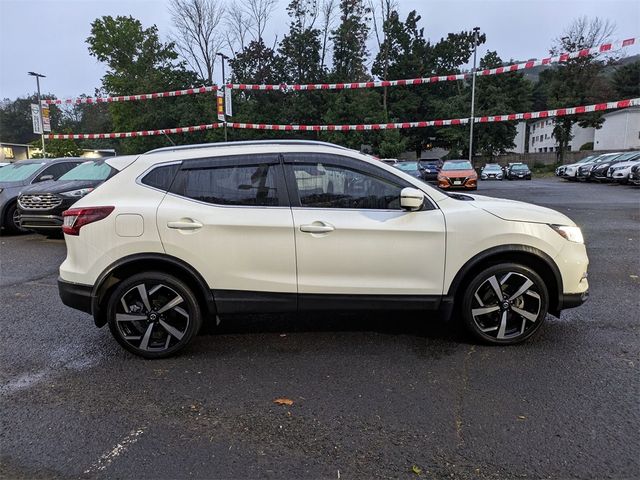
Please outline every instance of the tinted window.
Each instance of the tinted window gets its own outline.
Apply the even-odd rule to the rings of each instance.
[[[53,180],[57,180],[63,175],[79,165],[79,162],[60,162],[62,163],[57,163],[48,167],[39,174],[38,177],[39,178],[50,175],[53,177]]]
[[[168,165],[155,168],[144,177],[142,178],[141,182],[146,185],[165,191],[169,190],[176,174],[180,167],[180,164],[175,164],[171,165]]]
[[[329,208],[369,209],[400,209],[399,199],[402,186],[369,173],[344,166],[313,162],[315,163],[295,163],[290,166],[295,176],[300,203],[304,207]]]
[[[265,164],[219,166],[181,170],[171,188],[171,192],[183,196],[208,203],[223,205],[270,206],[279,206],[277,179],[279,164]]]

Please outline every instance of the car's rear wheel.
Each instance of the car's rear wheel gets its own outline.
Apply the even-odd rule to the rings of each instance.
[[[187,284],[173,276],[158,272],[148,272],[135,275],[121,282],[112,292],[107,302],[107,314],[109,327],[116,340],[127,350],[142,357],[151,359],[171,356],[185,347],[199,330],[202,322],[201,310],[195,296]]]
[[[543,280],[536,272],[525,266],[512,263],[505,263],[487,269],[477,274],[469,283],[463,294],[462,309],[462,317],[469,332],[482,341],[494,344],[513,344],[522,342],[530,338],[538,332],[545,320],[549,304],[547,288]]]

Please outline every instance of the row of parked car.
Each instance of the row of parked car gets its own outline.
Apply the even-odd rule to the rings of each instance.
[[[23,160],[0,167],[0,229],[5,232],[12,233],[29,230],[49,236],[60,236],[63,222],[63,212],[117,172],[102,159],[89,160],[77,158]]]
[[[618,152],[587,156],[575,163],[561,166],[556,169],[555,174],[560,177],[572,181],[582,181],[615,182],[622,184],[629,184],[640,185],[640,151],[629,151],[627,152]]]
[[[510,163],[504,166],[494,163],[489,163],[482,167],[479,175],[468,160],[449,160],[445,161],[438,159],[423,159],[416,161],[399,161],[395,159],[383,159],[384,162],[389,164],[424,181],[437,183],[438,187],[445,190],[456,189],[476,190],[478,180],[501,180],[505,179],[514,180],[531,180],[531,172],[527,165],[522,163]]]

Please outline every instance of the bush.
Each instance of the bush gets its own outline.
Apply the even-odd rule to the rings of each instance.
[[[587,142],[582,145],[579,150],[582,151],[589,150],[593,150],[594,144],[593,142]]]

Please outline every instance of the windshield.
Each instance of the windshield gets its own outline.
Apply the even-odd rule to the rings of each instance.
[[[467,170],[471,170],[472,168],[470,162],[466,161],[457,161],[453,162],[445,162],[442,168],[443,171],[452,171]]]
[[[21,181],[26,179],[29,177],[44,165],[44,162],[34,163],[23,163],[17,162],[0,169],[0,182],[8,182]]]
[[[636,156],[640,155],[640,153],[638,152],[630,152],[623,154],[615,158],[616,161],[623,161],[634,160]]]
[[[512,165],[512,170],[528,170],[528,169],[527,165],[522,164],[518,164],[513,166]]]
[[[106,180],[115,170],[103,161],[87,161],[74,168],[59,178],[60,181],[69,180],[85,180],[89,181],[94,180]]]
[[[489,164],[484,167],[485,171],[493,170],[498,171],[502,170],[501,169],[501,167],[499,165],[495,164]]]
[[[417,164],[412,162],[402,162],[394,165],[397,168],[403,171],[416,171],[417,169]]]

